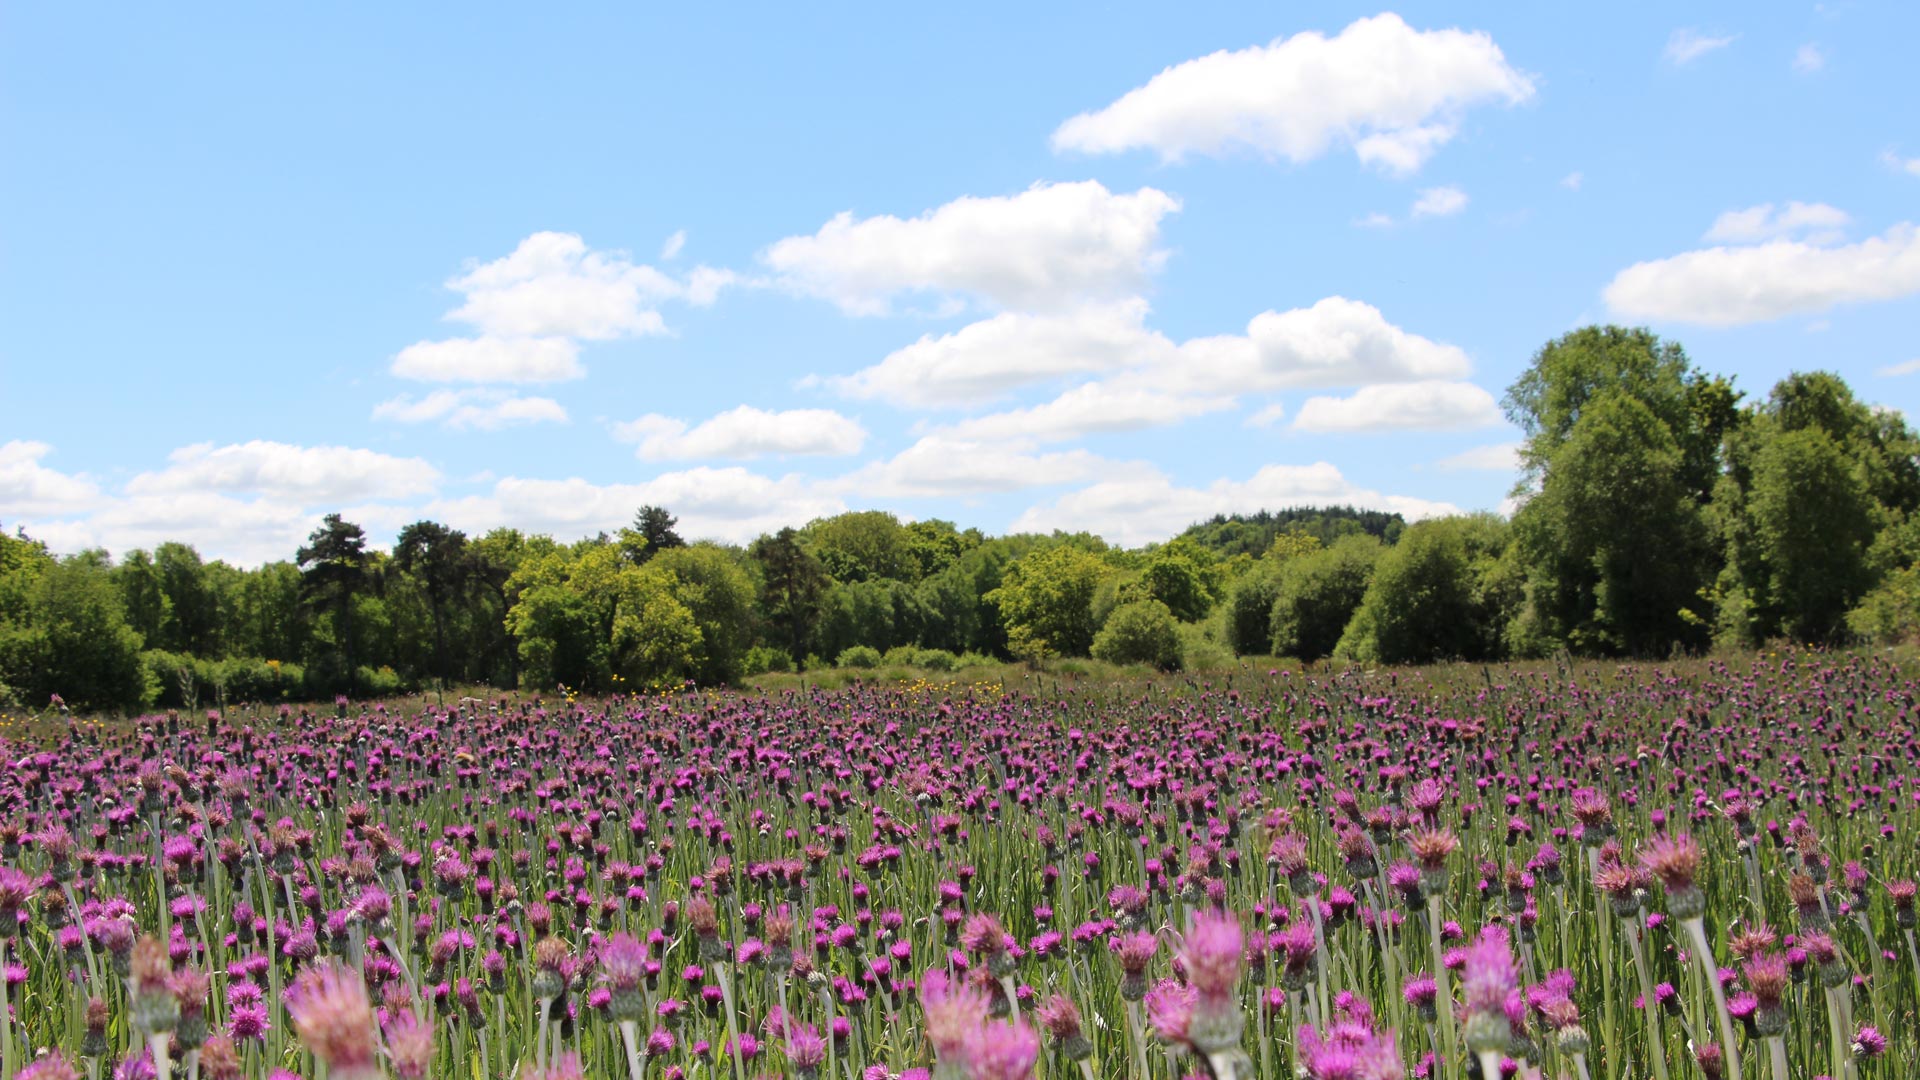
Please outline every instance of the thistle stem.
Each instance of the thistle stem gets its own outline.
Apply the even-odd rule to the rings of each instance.
[[[1724,990],[1720,982],[1711,946],[1707,939],[1702,918],[1697,916],[1683,920],[1690,937],[1713,1001],[1724,1057],[1732,1080],[1743,1080],[1739,1045],[1735,1038],[1730,1015],[1727,1007]]]

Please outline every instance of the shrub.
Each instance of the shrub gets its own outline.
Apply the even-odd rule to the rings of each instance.
[[[937,672],[952,672],[960,666],[960,658],[953,653],[942,649],[933,648],[916,650],[914,657],[914,665],[925,670]]]
[[[882,654],[874,647],[863,645],[855,645],[843,650],[836,659],[835,666],[844,669],[871,670],[879,667],[883,661]]]
[[[1115,664],[1149,664],[1164,670],[1178,670],[1182,665],[1183,649],[1177,621],[1168,606],[1156,600],[1143,600],[1116,607],[1094,639],[1092,653],[1095,658]]]
[[[775,647],[762,645],[753,647],[747,650],[741,661],[743,675],[750,676],[773,672],[792,672],[795,666],[790,655],[783,650]]]
[[[1279,592],[1271,616],[1273,653],[1311,661],[1332,654],[1355,611],[1359,608],[1383,546],[1373,536],[1346,536],[1327,549],[1287,560],[1280,572]]]

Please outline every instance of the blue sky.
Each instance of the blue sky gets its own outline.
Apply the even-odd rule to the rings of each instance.
[[[1920,370],[1920,112],[1910,60],[1920,7],[1895,3],[1796,5],[1201,5],[1202,10],[1111,4],[713,8],[685,5],[215,7],[11,5],[0,19],[0,518],[68,550],[98,544],[117,552],[175,537],[242,564],[289,555],[323,512],[345,510],[384,544],[403,523],[428,515],[473,531],[509,524],[569,538],[619,526],[644,501],[678,512],[685,533],[734,540],[838,510],[876,507],[988,529],[1090,529],[1127,544],[1158,540],[1209,513],[1339,500],[1421,514],[1501,507],[1514,480],[1497,398],[1542,342],[1590,320],[1650,325],[1753,395],[1792,369],[1836,369],[1869,401],[1912,408]]]

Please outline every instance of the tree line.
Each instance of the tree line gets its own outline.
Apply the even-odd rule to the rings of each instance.
[[[744,546],[686,542],[668,508],[641,507],[629,528],[572,542],[501,527],[476,537],[428,520],[405,527],[389,552],[371,547],[361,527],[330,514],[291,559],[242,570],[173,542],[115,557],[96,549],[58,558],[29,536],[0,534],[0,700],[121,709],[389,694],[434,686],[484,685],[608,692],[680,683],[724,684],[761,672],[835,666],[951,670],[974,663],[1081,656],[1168,668],[1222,664],[1245,655],[1403,663],[1572,654],[1646,656],[1789,639],[1814,643],[1912,640],[1920,630],[1920,446],[1901,414],[1865,404],[1832,373],[1793,374],[1751,401],[1728,378],[1697,370],[1679,345],[1638,329],[1588,326],[1546,344],[1507,393],[1503,407],[1523,433],[1514,511],[1407,522],[1398,515],[1333,506],[1215,517],[1164,543],[1123,550],[1088,534],[989,536],[939,520],[906,522],[879,510],[846,513],[764,535]]]

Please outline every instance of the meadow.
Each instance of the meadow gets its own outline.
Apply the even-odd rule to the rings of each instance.
[[[1173,678],[1037,672],[748,688],[599,698],[523,694],[161,714],[115,723],[48,709],[9,721],[0,746],[0,933],[8,1010],[0,1034],[4,1077],[374,1078],[989,1080],[1029,1077],[1393,1080],[1403,1077],[1893,1078],[1920,1074],[1920,953],[1915,953],[1916,683],[1911,665],[1886,655],[1786,651],[1717,659],[1300,671],[1256,666]]]

